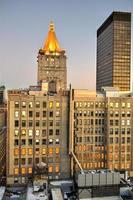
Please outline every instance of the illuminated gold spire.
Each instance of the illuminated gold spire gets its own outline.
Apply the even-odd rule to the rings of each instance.
[[[44,48],[42,48],[46,51],[53,52],[60,52],[61,51],[58,40],[57,40],[54,27],[54,23],[51,21],[50,23],[48,35],[44,45]]]

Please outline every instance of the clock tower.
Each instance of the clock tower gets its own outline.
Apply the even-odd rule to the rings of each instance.
[[[49,28],[48,36],[47,37],[43,48],[39,50],[38,57],[38,85],[40,85],[43,83],[47,83],[48,85],[48,91],[51,92],[58,93],[59,91],[66,90],[67,88],[67,78],[66,59],[65,50],[61,49],[58,41],[56,37],[54,26],[53,22],[51,22]]]

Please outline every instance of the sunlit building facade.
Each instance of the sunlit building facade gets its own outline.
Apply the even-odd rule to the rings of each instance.
[[[97,31],[97,59],[96,80],[96,88],[99,92],[103,86],[117,87],[122,91],[129,91],[131,90],[130,86],[131,82],[130,83],[131,69],[131,13],[121,12],[113,12],[107,19],[100,27]]]
[[[68,152],[68,122],[69,118],[68,114],[69,104],[69,94],[66,90],[66,60],[65,51],[61,49],[56,37],[53,24],[51,21],[49,32],[44,46],[38,53],[38,86],[30,86],[29,89],[23,90],[12,90],[8,91],[8,127],[7,150],[7,184],[25,184],[30,178],[41,173],[46,176],[49,180],[54,179],[62,179],[69,178],[70,174],[70,164]]]
[[[65,50],[61,49],[55,33],[53,21],[50,24],[48,35],[47,37],[43,48],[39,50],[38,55],[38,84],[40,84],[43,82],[49,83],[48,84],[49,91],[53,90],[56,92],[57,92],[61,90],[66,90],[67,88],[67,76],[66,59]]]
[[[102,93],[89,92],[88,90],[71,90],[70,109],[70,128],[70,151],[74,152],[81,165],[84,170],[97,169],[105,169],[118,170],[122,172],[128,171],[132,171],[132,133],[133,129],[132,124],[133,119],[132,110],[133,102],[133,98],[128,96],[122,96],[117,92],[112,92],[105,91]],[[77,163],[72,159],[71,166],[71,171],[79,171],[80,169]]]

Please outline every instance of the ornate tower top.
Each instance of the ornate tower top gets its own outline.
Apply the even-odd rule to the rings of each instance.
[[[61,52],[62,51],[59,45],[59,43],[56,37],[54,25],[55,24],[51,21],[49,26],[49,30],[48,35],[45,42],[44,46],[42,50],[46,51],[47,52]]]
[[[47,88],[49,92],[57,93],[62,90],[62,91],[67,89],[67,74],[66,59],[65,50],[60,48],[59,42],[58,41],[56,37],[55,31],[54,24],[53,22],[50,22],[48,34],[43,48],[39,50],[38,57],[38,83],[41,87],[42,82],[44,85],[45,83],[47,84]]]

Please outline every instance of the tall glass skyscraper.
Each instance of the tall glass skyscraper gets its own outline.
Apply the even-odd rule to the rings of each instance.
[[[97,63],[96,82],[96,86],[97,90],[99,90],[104,86],[116,87],[120,89],[120,91],[130,91],[130,83],[131,61],[131,13],[123,12],[113,12],[107,19],[100,27],[97,31]]]

